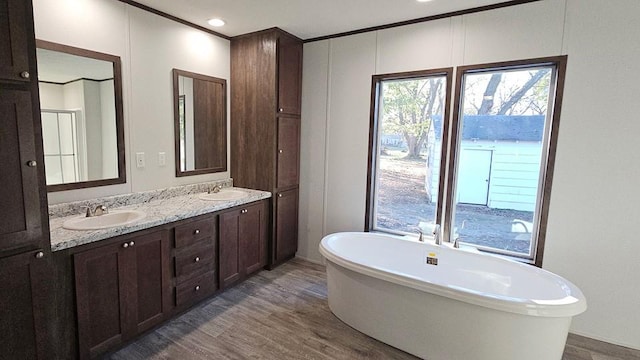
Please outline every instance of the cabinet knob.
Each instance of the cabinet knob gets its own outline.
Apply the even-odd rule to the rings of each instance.
[[[282,148],[281,150],[280,148],[279,153],[282,154],[283,152]]]
[[[134,240],[133,242],[132,240],[129,244],[129,246],[134,246],[135,244]]]
[[[280,112],[284,112],[284,109],[283,108],[279,108],[278,111]]]
[[[195,257],[194,261],[197,262],[201,261],[200,260],[200,258],[199,257]]]
[[[44,253],[43,251],[39,251],[37,252],[36,252],[34,256],[35,256],[36,259],[42,259],[44,257]]]
[[[129,244],[127,243],[125,243],[121,246],[124,248],[128,248],[129,246]]]
[[[30,167],[36,167],[37,165],[37,161],[33,160],[31,160],[27,162],[27,166]]]
[[[30,77],[30,73],[28,71],[24,71],[20,73],[20,77],[22,77],[24,79],[29,79]]]
[[[247,213],[249,211],[246,209],[242,209],[241,212],[243,214]]]
[[[194,231],[194,235],[195,233],[196,235],[200,233],[200,231],[201,230],[197,229]]]
[[[282,198],[283,195],[281,194],[283,193],[279,193],[278,196],[278,198]]]
[[[200,290],[200,286],[198,285],[196,285],[194,289],[195,291],[199,291]]]

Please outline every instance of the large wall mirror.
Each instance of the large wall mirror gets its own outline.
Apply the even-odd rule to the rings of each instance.
[[[121,62],[119,57],[40,40],[36,41],[43,142],[44,148],[47,191],[58,191],[122,183],[126,182],[125,170],[124,135],[122,97]]]
[[[176,171],[176,177],[208,173],[223,172],[227,170],[227,141],[226,80],[185,71],[173,69],[174,114]]]

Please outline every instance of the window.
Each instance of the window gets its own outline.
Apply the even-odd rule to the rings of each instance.
[[[50,185],[81,181],[84,171],[78,150],[79,144],[77,115],[75,111],[57,110],[43,110],[41,111],[42,121],[43,142],[47,185]]]
[[[541,265],[556,139],[566,56],[516,62],[458,67],[453,116],[447,114],[451,92],[451,69],[373,76],[370,148],[371,154],[366,229],[403,234],[416,234],[418,230],[429,233],[439,224],[445,241],[459,240],[484,251],[515,257]]]

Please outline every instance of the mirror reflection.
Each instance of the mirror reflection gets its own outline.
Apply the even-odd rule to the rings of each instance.
[[[176,69],[173,69],[174,95],[174,108],[176,144],[176,176],[182,176],[227,171],[226,118],[226,80]]]
[[[125,182],[121,98],[120,63],[119,57],[94,52],[39,40],[37,44],[37,58],[46,181],[49,191],[54,191],[113,184]]]

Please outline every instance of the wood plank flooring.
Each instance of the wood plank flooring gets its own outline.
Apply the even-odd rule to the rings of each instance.
[[[278,359],[417,359],[410,355],[373,339],[351,328],[336,318],[330,311],[327,304],[327,291],[324,267],[301,260],[295,259],[271,271],[263,271],[235,287],[212,299],[208,300],[186,313],[107,357],[114,360],[157,359]],[[640,360],[640,351],[620,347],[577,336],[570,335],[563,360]]]

